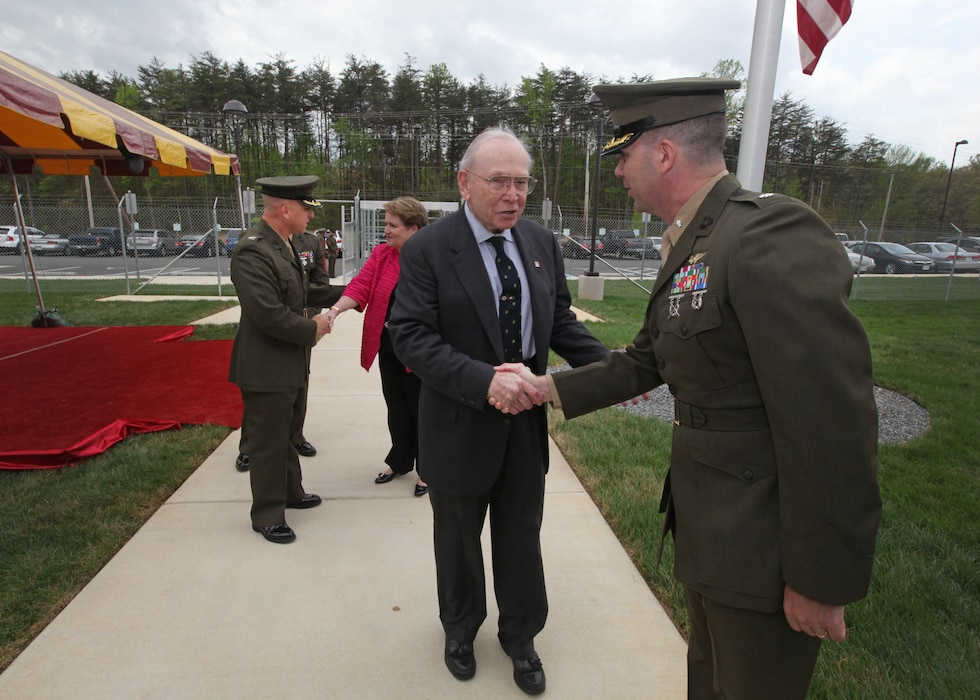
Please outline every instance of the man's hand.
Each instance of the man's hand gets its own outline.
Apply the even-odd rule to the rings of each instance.
[[[650,399],[650,392],[645,392],[638,396],[633,398],[626,401],[622,401],[620,404],[623,408],[627,408],[630,405],[638,405],[640,400],[649,401]]]
[[[829,637],[838,642],[842,642],[846,635],[846,628],[844,618],[844,606],[827,605],[808,598],[796,592],[787,585],[784,591],[784,611],[787,621],[793,630],[823,639]]]
[[[317,328],[316,337],[317,341],[325,335],[331,332],[333,324],[333,319],[321,312],[311,318],[317,323]]]
[[[488,402],[503,413],[515,414],[541,404],[549,400],[536,384],[540,378],[535,376],[525,365],[518,363],[510,363],[495,367],[496,371],[488,390]]]

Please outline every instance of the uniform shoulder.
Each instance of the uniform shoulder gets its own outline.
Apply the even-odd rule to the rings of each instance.
[[[803,202],[786,195],[770,192],[758,192],[747,190],[740,187],[733,191],[730,197],[730,201],[752,204],[761,209],[782,204],[792,204],[806,206]]]

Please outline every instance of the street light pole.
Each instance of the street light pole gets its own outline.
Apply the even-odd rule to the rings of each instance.
[[[591,246],[588,276],[596,276],[595,265],[598,225],[597,221],[600,189],[601,159],[601,152],[603,143],[605,118],[601,99],[593,92],[588,101],[588,106],[594,110],[595,117],[597,124],[597,133],[594,176],[592,187],[593,191],[591,217]]]
[[[240,215],[240,225],[243,233],[246,228],[244,207],[240,171],[241,173],[241,139],[244,119],[248,112],[244,104],[238,100],[233,99],[226,102],[222,109],[223,113],[229,116],[235,144],[235,153],[239,163],[239,173],[236,174],[236,184]]]
[[[939,226],[939,232],[942,233],[943,223],[944,225],[947,205],[955,161],[956,153],[958,146],[968,144],[968,140],[964,139],[955,142],[948,178]]]

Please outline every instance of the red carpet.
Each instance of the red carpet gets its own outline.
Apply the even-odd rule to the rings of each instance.
[[[184,424],[217,424],[237,428],[241,425],[242,405],[238,388],[226,380],[232,341],[180,341],[194,332],[192,326],[182,327],[66,327],[44,328],[0,327],[0,376],[3,380],[0,407],[0,469],[34,469],[67,466],[102,452],[131,434],[177,428]]]

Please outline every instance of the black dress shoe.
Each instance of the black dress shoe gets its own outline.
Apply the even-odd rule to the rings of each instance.
[[[393,472],[389,473],[382,472],[376,477],[375,482],[377,484],[384,484],[389,482],[393,480],[396,476],[401,476],[398,474]]]
[[[305,494],[302,500],[297,502],[287,503],[286,508],[305,509],[315,507],[321,504],[322,500],[320,496],[315,494]]]
[[[236,469],[241,472],[249,471],[250,465],[249,455],[245,453],[240,453],[236,459],[235,464]]]
[[[541,661],[537,654],[533,653],[528,659],[512,659],[514,670],[514,681],[521,690],[530,695],[542,694],[546,688],[546,680]]]
[[[306,457],[311,457],[317,455],[317,450],[307,441],[303,441],[295,444],[294,446],[299,455]]]
[[[422,484],[416,483],[414,490],[414,496],[419,497],[424,496],[428,491],[428,486]]]
[[[253,525],[253,530],[263,535],[266,540],[276,543],[289,543],[295,540],[296,536],[293,530],[287,525],[283,523],[274,525],[261,527]]]
[[[451,674],[459,680],[468,680],[474,677],[476,669],[476,662],[471,643],[462,643],[447,637],[446,641],[444,657],[446,665]]]

